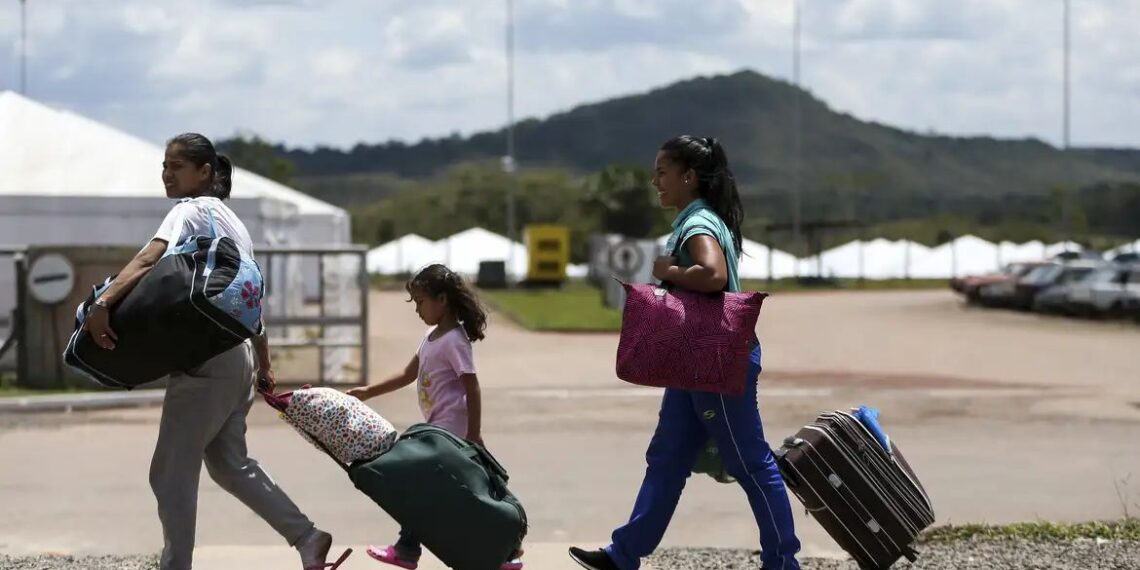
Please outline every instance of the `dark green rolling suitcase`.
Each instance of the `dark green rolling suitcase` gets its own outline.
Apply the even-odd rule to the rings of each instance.
[[[498,570],[520,546],[527,530],[527,517],[521,504],[507,489],[508,472],[485,449],[436,426],[421,423],[412,426],[402,434],[390,450],[374,459],[355,463],[348,469],[349,476],[357,488],[367,495],[403,527],[412,532],[421,543],[446,565],[455,570]]]

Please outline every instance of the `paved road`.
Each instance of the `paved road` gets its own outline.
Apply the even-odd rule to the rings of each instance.
[[[762,377],[761,406],[770,440],[777,443],[821,410],[866,403],[880,407],[885,425],[926,484],[941,522],[999,522],[1041,518],[1071,520],[1120,516],[1125,504],[1140,503],[1140,408],[1140,361],[1135,354],[1140,328],[965,309],[943,292],[899,293],[784,294],[768,299],[761,321],[766,371]],[[487,342],[475,345],[486,405],[487,443],[512,472],[512,487],[527,505],[533,527],[529,538],[540,552],[559,552],[565,543],[599,544],[628,515],[644,466],[642,455],[655,422],[658,392],[626,386],[612,377],[614,335],[533,335],[495,319]],[[162,544],[146,476],[157,427],[157,409],[88,412],[83,414],[0,416],[0,552],[146,553]],[[349,544],[365,544],[393,538],[396,527],[349,483],[342,472],[260,404],[251,416],[250,449],[312,518]],[[666,545],[756,547],[758,538],[741,490],[700,477],[692,479],[665,540]],[[200,506],[199,541],[204,554],[273,552],[278,537],[212,482],[205,482]],[[373,369],[378,374],[403,367],[424,330],[399,294],[374,295]],[[374,402],[377,409],[402,427],[419,420],[411,389]],[[835,545],[799,509],[797,520],[807,554],[836,554]]]

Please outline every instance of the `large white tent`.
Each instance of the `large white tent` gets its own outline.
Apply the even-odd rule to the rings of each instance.
[[[873,240],[865,241],[855,240],[825,251],[818,255],[800,260],[799,269],[801,275],[821,275],[827,277],[850,279],[856,278],[873,279],[897,279],[911,277],[912,271],[917,261],[929,255],[930,248],[916,242],[905,240],[890,241],[881,237]]]
[[[441,247],[435,242],[413,233],[379,246],[369,251],[367,255],[367,268],[369,273],[390,275],[404,273],[412,273],[425,266],[437,262],[442,263],[444,259]]]
[[[913,264],[911,278],[946,278],[994,272],[999,268],[998,261],[998,245],[972,235],[966,235],[932,249]]]
[[[768,279],[770,270],[773,279],[781,279],[795,276],[797,259],[791,254],[745,238],[742,242],[742,255],[739,259],[738,273],[741,279]]]
[[[11,92],[0,93],[0,245],[140,245],[148,241],[171,205],[160,182],[164,148],[71,112],[54,109]],[[234,173],[231,207],[242,218],[257,246],[303,246],[346,245],[349,240],[349,217],[344,210],[315,199],[293,189],[240,168],[240,163]],[[7,314],[14,302],[11,264],[0,259],[0,314]],[[294,279],[306,274],[304,289],[312,297],[317,287],[315,258],[301,266],[311,270],[286,272]]]
[[[767,279],[769,275],[769,267],[774,279],[786,278],[795,276],[797,260],[793,255],[747,238],[742,238],[742,254],[739,258],[738,274],[741,279]],[[667,243],[672,233],[659,236],[655,242],[663,248]]]
[[[369,273],[388,275],[404,273],[413,273],[432,263],[443,263],[456,272],[473,278],[477,276],[480,263],[487,261],[501,261],[508,264],[507,274],[515,279],[524,279],[527,273],[529,256],[524,245],[483,228],[474,227],[434,242],[416,234],[408,234],[372,249],[367,253],[367,268]],[[567,276],[574,278],[586,277],[588,270],[587,266],[570,264],[567,268]]]
[[[1137,241],[1123,244],[1106,252],[1105,255],[1107,259],[1111,259],[1113,256],[1125,253],[1140,253],[1140,240]]]
[[[466,275],[477,275],[480,263],[484,261],[501,261],[507,264],[506,270],[508,275],[519,279],[527,273],[527,253],[524,245],[482,228],[474,227],[441,240],[437,244],[441,251],[444,263],[455,272]]]
[[[1005,241],[998,244],[998,265],[1003,266],[1010,263],[1029,262],[1042,260],[1047,258],[1046,245],[1039,241],[1035,240],[1021,244]]]

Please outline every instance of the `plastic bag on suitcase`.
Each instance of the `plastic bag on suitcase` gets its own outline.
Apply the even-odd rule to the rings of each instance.
[[[396,441],[398,433],[390,422],[359,399],[334,389],[321,387],[315,388],[307,385],[298,390],[280,394],[262,394],[268,404],[281,412],[281,417],[317,448],[330,454],[341,465],[372,459],[388,451]]]

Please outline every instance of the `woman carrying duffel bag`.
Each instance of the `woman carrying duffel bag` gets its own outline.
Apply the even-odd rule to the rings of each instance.
[[[150,481],[157,503],[165,542],[160,561],[160,570],[189,570],[192,565],[200,472],[203,461],[213,481],[253,510],[298,551],[304,569],[336,569],[351,551],[346,551],[335,564],[325,562],[333,537],[315,526],[246,452],[246,417],[253,400],[255,374],[272,383],[269,350],[263,326],[257,323],[257,334],[200,363],[171,373],[164,401],[158,438],[150,470]],[[162,172],[167,197],[178,200],[152,239],[115,277],[97,291],[84,316],[82,328],[100,348],[114,352],[118,338],[111,326],[113,311],[174,246],[194,245],[183,243],[202,236],[229,238],[244,258],[252,260],[253,245],[246,227],[223,201],[230,196],[233,165],[227,157],[218,154],[210,141],[200,134],[185,133],[168,141]],[[230,331],[220,329],[206,334],[233,335]],[[146,288],[149,295],[162,287]],[[260,303],[260,290],[253,292]]]
[[[794,530],[791,507],[772,451],[765,439],[757,405],[757,382],[760,369],[760,347],[750,326],[744,337],[741,361],[717,369],[740,371],[745,378],[717,379],[717,390],[698,390],[702,382],[690,382],[694,389],[666,387],[656,430],[646,453],[647,469],[629,521],[612,533],[612,543],[600,550],[569,549],[572,559],[591,570],[633,570],[658,547],[701,450],[713,439],[726,470],[743,487],[760,532],[763,569],[798,570],[796,555],[800,546]],[[643,300],[632,293],[627,300],[625,321],[649,312],[675,311],[686,316],[687,324],[674,331],[677,344],[670,355],[669,346],[651,347],[644,343],[630,345],[632,350],[654,352],[659,359],[681,358],[656,374],[663,375],[688,361],[724,364],[719,355],[691,353],[699,349],[736,351],[737,347],[720,347],[716,338],[693,338],[691,347],[679,344],[709,321],[716,328],[724,320],[739,320],[741,313],[727,314],[737,303],[755,319],[761,295],[751,295],[748,308],[739,299],[740,284],[737,274],[737,260],[741,245],[742,204],[724,150],[716,139],[682,136],[667,141],[656,155],[653,180],[662,206],[678,211],[666,251],[675,254],[657,259],[653,275],[668,286],[648,295],[657,300]],[[623,364],[650,353],[630,354],[626,346],[619,346],[618,373],[624,379],[631,374]],[[627,331],[623,321],[622,343],[626,345]],[[643,364],[660,368],[661,362]]]

